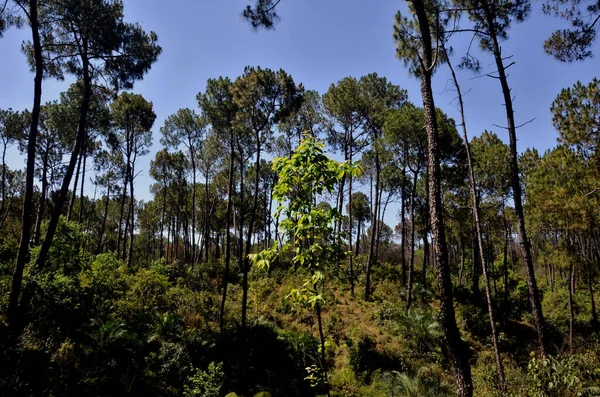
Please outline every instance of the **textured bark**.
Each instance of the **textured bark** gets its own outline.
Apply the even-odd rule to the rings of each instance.
[[[467,346],[461,338],[456,322],[453,300],[452,284],[448,260],[448,253],[443,218],[441,194],[439,149],[438,144],[438,129],[431,83],[432,68],[434,67],[432,56],[433,51],[428,17],[423,0],[413,0],[414,12],[418,20],[422,43],[421,62],[421,90],[428,144],[428,191],[430,220],[433,244],[433,255],[437,270],[440,298],[440,318],[448,352],[453,363],[458,397],[470,397],[474,394]]]
[[[33,197],[35,163],[36,145],[41,104],[43,69],[43,57],[39,31],[38,10],[38,0],[30,0],[28,13],[31,27],[35,66],[34,93],[27,149],[25,190],[23,201],[22,225],[19,248],[11,282],[11,287],[7,315],[11,328],[11,337],[16,338],[20,332],[22,325],[24,314],[19,308],[19,304],[24,268],[29,259],[29,247],[33,214],[34,210]]]

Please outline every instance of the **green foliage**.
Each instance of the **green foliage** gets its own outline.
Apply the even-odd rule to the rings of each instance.
[[[183,396],[188,397],[221,397],[221,392],[223,385],[225,375],[223,371],[223,363],[217,363],[211,362],[206,371],[198,369],[188,378],[184,387],[184,391]]]
[[[533,352],[527,368],[528,379],[531,385],[528,390],[528,396],[536,397],[557,396],[590,396],[600,394],[600,388],[596,387],[587,387],[585,378],[589,377],[590,373],[582,372],[582,368],[578,361],[577,357],[571,355],[554,357],[550,356],[546,358],[537,358]]]

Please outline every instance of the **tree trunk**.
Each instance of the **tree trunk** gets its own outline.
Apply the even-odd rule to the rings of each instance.
[[[81,223],[83,222],[84,196],[85,174],[86,172],[86,166],[87,154],[86,152],[87,148],[84,142],[84,147],[82,153],[83,158],[82,173],[81,183],[80,196],[80,206],[79,211],[78,222]]]
[[[22,226],[18,252],[11,282],[11,288],[7,313],[8,320],[11,327],[11,337],[16,341],[24,324],[25,313],[18,306],[22,283],[24,268],[29,259],[29,247],[33,213],[34,208],[33,199],[35,163],[36,148],[41,102],[43,72],[44,68],[41,42],[40,41],[37,0],[30,0],[28,16],[31,27],[34,59],[35,63],[34,94],[27,148],[25,191],[23,201]]]
[[[405,249],[406,251],[406,246],[405,242],[406,238],[405,212],[406,190],[406,165],[404,165],[402,171],[401,199],[401,207],[400,211],[401,225],[401,277],[402,285],[406,285],[407,281],[407,271]]]
[[[495,28],[495,21],[489,6],[488,0],[481,0],[481,4],[485,13],[486,17],[493,49],[493,53],[495,60],[504,99],[507,118],[507,126],[509,137],[511,178],[511,182],[513,193],[513,198],[519,241],[525,265],[530,302],[532,307],[532,312],[538,336],[539,351],[542,357],[546,357],[545,332],[545,325],[539,293],[536,281],[535,272],[531,253],[530,242],[526,231],[523,207],[522,202],[522,196],[519,172],[516,130],[512,100],[502,56]]]
[[[428,17],[423,0],[413,0],[414,11],[418,20],[422,43],[421,90],[428,143],[428,188],[430,221],[434,251],[434,257],[437,268],[440,299],[440,319],[448,352],[454,365],[458,397],[471,397],[473,393],[473,388],[467,347],[461,338],[456,322],[453,299],[452,283],[450,273],[442,208],[440,174],[440,165],[438,141],[438,130],[431,81],[432,69],[434,65],[432,58],[433,51]]]
[[[569,350],[572,355],[574,351],[574,317],[573,296],[575,284],[574,281],[574,267],[572,262],[570,262],[569,267],[568,290],[568,297],[569,319]]]
[[[47,174],[47,169],[46,162],[45,160],[42,169],[42,181],[40,201],[38,207],[38,211],[34,231],[33,241],[35,246],[39,245],[41,236],[41,226],[45,207],[46,203],[46,197],[48,189]]]
[[[89,74],[89,66],[87,60],[87,42],[84,38],[82,51],[83,71],[83,81],[84,91],[81,104],[76,140],[72,152],[59,193],[57,197],[51,218],[48,224],[47,232],[38,254],[35,265],[37,269],[43,269],[45,265],[59,221],[65,203],[67,198],[70,184],[75,168],[78,156],[85,138],[85,134],[87,127],[87,116],[91,94],[91,78]],[[30,283],[24,292],[21,303],[23,313],[27,313],[28,309],[35,287],[34,283]]]
[[[227,293],[228,281],[230,268],[231,248],[231,235],[230,231],[233,196],[234,161],[235,159],[233,139],[233,132],[230,132],[230,156],[229,169],[228,192],[228,196],[226,216],[226,231],[225,266],[222,283],[223,283],[222,290],[222,296],[219,320],[219,326],[221,334],[224,332],[224,316]]]
[[[411,194],[410,204],[411,210],[410,208],[411,213],[410,217],[411,221],[411,232],[410,253],[409,266],[408,270],[407,293],[407,303],[406,308],[407,312],[410,309],[412,301],[412,290],[414,275],[415,244],[415,236],[416,238],[415,229],[415,205],[416,187],[418,175],[418,170],[414,172],[413,183],[413,188]]]
[[[598,317],[596,309],[593,287],[593,286],[591,270],[588,264],[587,273],[587,280],[588,290],[590,297],[591,304],[592,320],[592,329],[597,330],[598,328]]]
[[[353,225],[352,202],[353,178],[351,174],[349,177],[349,193],[348,212],[349,242],[348,246],[349,256],[349,276],[351,295],[354,296],[355,290],[353,260],[352,250],[353,246],[353,239],[352,235],[353,231]],[[350,162],[352,165],[352,149],[350,152]]]
[[[128,178],[129,172],[129,165],[127,168],[124,178],[123,192],[122,193],[119,218],[118,226],[117,243],[116,252],[118,258],[121,254],[121,250],[120,250],[122,238],[124,212],[127,193]]]
[[[247,324],[247,310],[248,288],[248,273],[250,270],[250,261],[249,256],[252,246],[251,241],[258,205],[260,174],[260,159],[261,149],[260,132],[256,132],[255,138],[257,143],[256,166],[256,172],[254,184],[254,194],[252,210],[250,217],[247,234],[245,255],[243,265],[242,296],[242,328],[245,329]]]
[[[372,207],[370,241],[366,267],[366,278],[364,296],[364,300],[367,301],[370,299],[371,289],[371,276],[372,268],[376,261],[376,255],[375,250],[377,233],[378,223],[379,192],[380,179],[379,164],[379,158],[376,153],[375,160],[376,165],[375,186],[375,195],[372,201]]]
[[[452,64],[448,59],[448,64],[452,75],[458,98],[464,144],[467,160],[471,193],[472,207],[473,211],[477,244],[480,256],[486,294],[488,314],[490,323],[493,345],[501,391],[503,395],[507,393],[507,387],[505,379],[504,369],[499,349],[496,325],[495,320],[490,282],[488,271],[487,260],[484,248],[480,215],[479,196],[477,186],[475,180],[475,175],[466,125],[464,113],[464,105],[461,90]],[[445,46],[444,53],[448,57]]]
[[[73,189],[68,207],[67,216],[67,221],[70,221],[75,201],[76,200],[79,177],[81,170],[82,157],[82,153],[80,153],[77,162],[77,169],[75,173],[75,178],[73,186]]]
[[[103,245],[103,238],[105,230],[110,200],[110,182],[107,186],[107,195],[105,204],[104,213],[101,224],[101,227],[99,235],[98,242],[96,250],[96,255],[98,255],[101,251],[101,249]]]
[[[134,186],[134,181],[133,181],[135,173],[134,168],[135,166],[133,162],[130,168],[131,168],[131,173],[129,178],[130,190],[130,208],[129,212],[130,224],[130,234],[129,247],[127,257],[127,267],[130,268],[132,267],[133,259],[133,250],[135,222],[135,209]],[[133,161],[135,162],[135,157]]]

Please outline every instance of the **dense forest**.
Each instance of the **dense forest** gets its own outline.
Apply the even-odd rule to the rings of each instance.
[[[554,97],[550,110],[559,141],[544,153],[517,145],[519,132],[509,70],[515,61],[501,50],[512,26],[536,11],[567,26],[548,37],[543,48],[549,57],[568,63],[592,58],[600,7],[596,1],[550,0],[534,5],[528,0],[411,0],[389,28],[399,62],[420,85],[422,102],[411,103],[406,89],[375,73],[334,80],[325,93],[306,88],[285,71],[250,65],[236,77],[213,76],[194,100],[157,126],[152,100],[136,93],[135,87],[161,55],[160,36],[125,18],[122,0],[1,0],[0,33],[9,29],[28,29],[30,39],[21,46],[33,74],[33,105],[27,109],[0,109],[0,364],[0,395],[7,396],[382,396],[600,396],[600,327],[597,305],[600,271],[600,80],[577,82]],[[470,130],[458,70],[494,80],[506,122],[483,131]],[[282,0],[254,0],[241,13],[243,22],[257,30],[271,30],[286,21],[277,14]],[[456,120],[436,105],[432,77],[441,69],[448,71],[460,118]],[[47,80],[74,78],[57,100],[45,102],[42,96]],[[139,183],[140,161],[159,145],[147,171],[153,182],[149,187]],[[457,53],[451,44],[465,35],[480,52]],[[25,166],[11,169],[6,154],[18,150]],[[492,130],[507,132],[507,143]]]

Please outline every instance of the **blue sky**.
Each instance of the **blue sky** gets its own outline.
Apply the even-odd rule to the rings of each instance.
[[[243,0],[125,0],[125,16],[128,21],[140,23],[146,30],[154,30],[158,35],[163,52],[144,80],[136,84],[133,91],[153,102],[157,118],[154,128],[154,144],[151,154],[140,160],[141,174],[136,181],[139,198],[150,199],[149,186],[152,182],[148,175],[149,162],[161,147],[159,130],[165,118],[183,107],[197,108],[195,94],[204,89],[206,80],[223,75],[233,78],[241,74],[246,65],[284,69],[307,88],[325,92],[329,85],[347,76],[359,77],[374,71],[408,90],[410,100],[421,105],[419,82],[408,74],[402,63],[395,58],[395,45],[391,34],[394,16],[398,9],[406,10],[405,1],[395,0],[284,0],[280,6],[281,21],[274,31],[254,31],[239,15],[248,2]],[[511,30],[509,40],[503,43],[503,55],[513,55],[516,64],[510,68],[509,82],[512,88],[517,124],[535,118],[533,122],[518,130],[519,150],[534,146],[542,152],[555,145],[557,135],[552,125],[549,107],[560,90],[580,80],[585,83],[596,77],[597,59],[592,59],[581,63],[563,64],[544,54],[541,44],[551,32],[562,25],[559,20],[543,15],[536,2],[531,17]],[[11,29],[0,40],[0,50],[3,60],[0,64],[0,108],[29,109],[32,103],[33,77],[20,50],[21,41],[28,38],[29,31]],[[463,91],[471,90],[465,98],[469,135],[478,134],[489,128],[506,140],[506,133],[492,124],[506,125],[500,87],[497,80],[485,77],[474,79],[471,72],[460,72]],[[449,92],[448,73],[443,69],[434,79],[435,104],[457,119],[455,92]],[[45,80],[43,91],[43,102],[55,99],[70,83]],[[468,44],[470,36],[454,38],[452,45],[459,54]],[[10,167],[23,167],[24,162],[14,150],[9,159]],[[481,60],[485,71],[493,72],[492,59],[483,54]],[[387,219],[392,224],[396,216]]]

